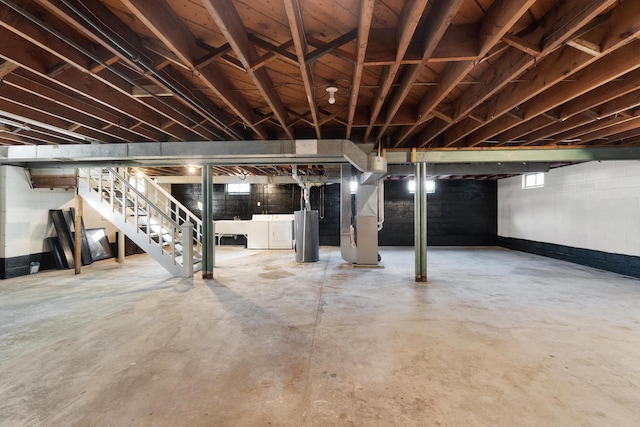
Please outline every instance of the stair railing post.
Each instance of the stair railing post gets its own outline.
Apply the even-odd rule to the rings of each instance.
[[[182,238],[183,252],[182,256],[183,262],[183,277],[192,277],[194,265],[193,264],[193,240],[192,236],[193,230],[193,226],[190,221],[184,222],[181,227],[182,229]]]

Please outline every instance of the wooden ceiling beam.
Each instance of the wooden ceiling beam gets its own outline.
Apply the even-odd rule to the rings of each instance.
[[[540,128],[517,138],[523,141],[521,145],[526,146],[538,143],[539,146],[542,141],[548,141],[555,135],[567,130],[576,128],[592,121],[593,118],[579,114],[573,116],[565,121],[552,123],[546,126],[541,126]]]
[[[141,121],[167,135],[167,131],[161,129],[161,116],[155,109],[131,96],[130,92],[123,92],[130,87],[118,86],[110,85],[96,75],[92,76],[74,68],[60,75],[55,79],[48,77],[46,73],[47,69],[42,60],[48,53],[42,51],[38,52],[38,48],[27,41],[10,32],[0,33],[4,41],[0,46],[0,57],[19,64],[24,68],[37,75],[94,101],[106,107],[110,108],[135,119]],[[195,136],[190,130],[188,134],[181,132],[168,135],[174,138],[187,140]]]
[[[640,88],[640,70],[635,70],[621,78],[603,85],[586,94],[582,95],[571,100],[556,108],[555,113],[559,119],[564,120],[574,115],[598,105],[612,100],[637,90]]]
[[[251,64],[256,62],[259,56],[255,46],[250,42],[248,33],[231,0],[214,1],[210,0],[203,0],[204,5],[244,66],[248,74],[273,112],[281,126],[289,138],[294,139],[293,131],[290,125],[290,120],[281,99],[274,89],[271,79],[265,68],[251,70]]]
[[[308,57],[307,52],[308,47],[305,41],[304,25],[302,19],[302,12],[298,0],[285,0],[285,7],[297,56],[297,62],[302,78],[307,100],[311,114],[314,127],[317,139],[321,139],[321,128],[318,115],[318,108],[315,97],[315,89],[313,85],[313,77],[310,64],[307,60]]]
[[[540,73],[527,83],[519,85],[508,94],[498,97],[495,102],[488,107],[490,114],[494,113],[498,116],[504,114],[502,110],[509,106],[512,108],[520,102],[516,97],[520,96],[520,100],[532,99],[521,107],[524,118],[528,120],[560,105],[568,98],[577,97],[593,89],[640,67],[640,63],[637,59],[640,52],[640,41],[635,41],[624,46],[603,57],[601,61],[594,62],[591,56],[567,47],[553,53],[554,61],[550,62],[545,61],[538,69]],[[487,125],[466,138],[466,143],[471,146],[478,145],[483,141],[509,129],[509,127],[491,126]],[[575,74],[568,71],[566,67],[561,70],[556,69],[559,60],[570,58],[573,53],[578,54],[580,58],[570,63],[577,67],[585,63],[592,65],[580,67],[580,72],[576,74],[577,78],[566,81],[558,88],[546,89],[563,80],[568,75]],[[510,121],[503,121],[503,126],[509,126]],[[630,38],[634,38],[633,33],[626,33]],[[623,39],[620,44],[625,44]],[[537,97],[532,97],[539,93]]]
[[[36,0],[42,6],[85,37],[110,52],[129,68],[147,77],[152,83],[162,87],[169,91],[173,91],[173,82],[163,80],[154,74],[166,67],[169,62],[178,67],[188,70],[190,69],[175,55],[155,40],[142,39],[107,7],[101,2],[85,2],[81,3],[77,0],[65,0],[64,4],[59,0]],[[227,134],[232,140],[237,137],[225,127],[225,113],[217,106],[213,109],[207,108],[205,112],[195,108],[199,115],[206,118],[211,125]],[[175,97],[182,105],[181,114],[188,114],[194,107],[186,96],[175,92]],[[87,19],[100,16],[100,20],[94,20],[92,24],[100,27],[100,32],[86,26],[83,16]],[[208,127],[201,126],[204,131],[203,137],[212,136],[214,132]],[[124,48],[116,45],[106,38],[115,37],[124,44]],[[191,129],[194,125],[187,125]]]
[[[459,24],[448,26],[436,47],[426,62],[431,63],[459,61],[468,61],[477,59],[479,46],[477,38],[478,28],[477,24]],[[368,47],[364,61],[364,66],[381,66],[393,64],[396,60],[395,48],[396,44],[395,38],[396,34],[394,29],[390,28],[383,29],[371,29]],[[401,60],[401,65],[418,64],[422,62],[424,48],[422,43],[414,41],[409,44],[405,55]]]
[[[640,64],[638,60],[640,56],[640,42],[636,41],[625,46],[611,53],[577,73],[569,81],[564,81],[556,88],[548,89],[529,101],[520,108],[526,120],[558,106],[563,104],[568,99],[573,99],[585,94],[604,84],[639,68]]]
[[[401,66],[401,61],[404,57],[416,30],[424,10],[428,2],[427,0],[408,0],[404,2],[396,30],[395,62],[389,66],[384,66],[380,75],[378,87],[375,93],[370,111],[369,126],[365,132],[364,141],[368,139],[382,107],[386,100],[393,83]]]
[[[490,7],[481,23],[477,37],[480,42],[478,55],[480,59],[489,52],[513,26],[536,0],[498,0]],[[418,124],[423,123],[429,115],[466,76],[476,65],[475,61],[449,63],[441,74],[441,85],[427,92],[420,102],[417,119]],[[394,146],[398,146],[412,134],[416,127],[407,129],[395,138]]]
[[[356,57],[351,53],[339,48],[337,48],[328,53],[330,54],[352,64],[356,62]],[[322,48],[326,46],[326,42],[310,35],[308,33],[306,36],[307,43],[311,46],[318,48]]]
[[[581,145],[602,139],[607,139],[626,132],[633,132],[633,136],[640,134],[640,117],[627,118],[614,120],[612,117],[610,121],[611,125],[607,126],[603,123],[601,127],[587,133],[580,134],[579,139],[581,140],[576,143]]]
[[[523,38],[517,36],[513,34],[508,33],[503,36],[502,40],[508,45],[513,47],[529,55],[537,57],[541,54],[540,48],[535,44]]]
[[[137,138],[130,132],[123,128],[115,127],[111,127],[106,131],[104,122],[77,111],[66,109],[52,101],[48,100],[41,96],[23,91],[5,82],[0,92],[0,98],[17,105],[36,111],[41,114],[62,120],[67,120],[76,126],[91,129],[102,136],[93,138],[107,142],[139,142],[139,138]],[[48,118],[36,118],[32,116],[27,117],[49,124]]]
[[[558,98],[557,90],[554,95],[553,86],[594,63],[599,59],[569,47],[563,47],[546,56],[542,62],[522,76],[524,83],[509,86],[489,101],[483,109],[485,116],[488,120],[498,117],[525,102],[544,92],[537,100],[531,101],[532,108],[526,107],[520,108],[528,119],[547,110],[555,107],[553,100]],[[606,58],[604,62],[614,61],[612,55],[618,55],[616,48],[628,49],[625,44],[632,40],[640,30],[636,18],[640,3],[636,2],[627,2],[616,8],[610,18],[609,23],[616,27],[610,27],[610,31],[604,35],[600,44],[603,48],[603,54],[600,58]],[[615,77],[606,79],[597,72],[593,77],[584,79],[575,86],[575,92],[564,93],[562,97],[580,96],[582,88],[596,87]],[[498,129],[500,133],[508,129],[493,125],[479,130],[468,137],[466,142],[472,146],[496,135],[489,133]],[[628,59],[620,58],[623,62],[605,71],[611,75],[618,73],[626,68],[626,72],[634,69],[633,64],[627,67]],[[621,19],[621,14],[632,14]],[[452,144],[456,141],[447,140],[447,144]],[[504,122],[505,126],[509,124],[508,120]]]
[[[349,96],[349,102],[347,116],[347,120],[346,139],[350,139],[353,126],[354,120],[362,78],[366,53],[368,49],[368,42],[370,34],[375,0],[360,0],[360,8],[358,29],[358,33],[356,41],[356,59],[353,65],[351,89]]]
[[[240,96],[234,89],[234,85],[225,76],[214,61],[204,66],[196,67],[197,62],[202,58],[201,51],[205,49],[199,45],[197,40],[183,21],[178,17],[164,0],[123,0],[123,4],[153,32],[155,36],[165,44],[181,61],[192,69],[195,75],[239,116],[245,125],[249,127],[261,138],[266,138],[267,134],[265,127],[252,125],[257,121],[252,109],[244,97]]]
[[[49,136],[34,132],[28,132],[20,131],[20,133],[15,133],[0,126],[0,144],[5,145],[59,145],[60,140]]]
[[[531,120],[524,122],[507,131],[497,135],[494,139],[498,141],[497,147],[508,143],[508,142],[520,139],[524,135],[533,132],[557,122],[557,120],[554,120],[544,115],[541,115]]]
[[[446,144],[452,144],[451,135],[456,135],[459,139],[473,132],[467,125],[460,125],[459,129],[449,132],[448,129],[457,126],[460,121],[481,104],[508,86],[510,82],[531,67],[537,64],[538,60],[545,57],[573,34],[613,4],[613,0],[596,3],[592,2],[586,3],[581,0],[572,0],[559,3],[543,17],[541,24],[532,31],[518,36],[531,45],[541,46],[552,30],[562,36],[542,49],[539,56],[532,56],[517,48],[510,47],[486,73],[480,78],[485,82],[484,85],[468,88],[452,105],[454,123],[434,129],[439,133],[422,134],[425,143],[439,135],[446,132],[450,133],[443,138]],[[562,25],[557,25],[557,19],[562,20]]]
[[[81,124],[75,122],[70,118],[50,114],[40,108],[32,108],[24,103],[8,100],[4,97],[0,95],[0,110],[9,111],[13,114],[32,120],[40,122],[61,129],[62,131],[69,130],[72,125],[77,124]],[[105,133],[95,129],[80,126],[74,132],[97,141],[106,142],[110,142],[108,137],[106,137]],[[74,143],[84,143],[80,140],[60,133],[28,124],[27,126],[34,131],[50,135],[55,138],[59,138],[63,141]],[[118,142],[124,142],[118,138],[113,138]]]
[[[262,67],[274,59],[279,58],[292,65],[298,66],[298,60],[295,54],[293,54],[287,50],[294,45],[294,40],[292,39],[278,46],[272,44],[254,35],[249,34],[250,39],[256,44],[269,51],[268,53],[260,57],[251,67],[252,70]]]
[[[203,43],[199,43],[197,44],[205,48],[210,52],[203,56],[193,61],[194,68],[199,69],[205,67],[213,62],[218,58],[227,53],[232,49],[230,45],[226,43],[217,48],[213,48]]]
[[[8,61],[3,61],[0,65],[0,79],[3,79],[14,71],[20,67],[16,64],[12,62]]]
[[[378,140],[382,137],[400,107],[413,87],[413,85],[416,80],[434,51],[440,42],[444,34],[464,0],[439,0],[433,4],[427,16],[425,24],[424,45],[420,63],[406,66],[401,74],[399,86],[393,90],[387,102],[386,115],[384,123],[377,136]]]
[[[27,19],[21,15],[29,13],[25,9],[20,9],[20,14],[12,10],[2,16],[6,19],[14,15],[11,20],[14,24],[12,26],[0,19],[0,25],[62,61],[58,66],[48,68],[45,72],[50,78],[62,78],[72,70],[70,66],[91,76],[130,98],[170,120],[175,120],[185,130],[173,130],[171,136],[178,139],[189,140],[193,138],[210,138],[212,134],[208,131],[204,132],[194,131],[191,127],[195,119],[192,109],[182,106],[172,106],[169,101],[155,106],[150,101],[138,99],[131,94],[132,81],[126,79],[123,74],[114,71],[110,69],[99,73],[90,73],[96,63],[105,64],[113,55],[101,46],[91,44],[87,46],[86,39],[78,39],[78,33],[67,29],[63,32],[57,28],[53,31],[47,31],[48,23],[43,22],[41,26],[34,23],[38,18],[32,15]],[[77,46],[82,46],[87,53],[81,51]]]
[[[21,70],[19,74],[15,73],[7,77],[3,81],[3,86],[7,89],[13,87],[20,91],[26,95],[32,95],[44,101],[50,101],[56,105],[52,110],[61,109],[77,112],[88,116],[92,118],[119,128],[127,129],[131,134],[134,140],[149,140],[153,141],[162,139],[164,134],[146,127],[141,129],[131,128],[137,121],[121,113],[117,113],[113,110],[102,107],[87,98],[64,93],[48,81],[37,82],[35,76],[31,76],[26,70]]]
[[[589,120],[580,126],[577,126],[554,135],[550,138],[546,138],[546,145],[552,145],[570,141],[581,142],[586,134],[601,131],[625,122],[629,120],[629,118],[625,118],[612,116],[597,121]]]
[[[306,53],[304,63],[308,65],[317,60],[323,56],[334,51],[343,45],[355,39],[358,33],[358,29],[354,29],[321,46],[316,46],[316,49],[314,51]]]

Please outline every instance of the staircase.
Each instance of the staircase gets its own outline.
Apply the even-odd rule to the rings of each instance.
[[[88,167],[80,169],[78,180],[78,194],[95,209],[174,276],[191,277],[193,273],[201,268],[202,250],[202,221],[193,214],[165,190],[144,174],[131,175],[124,168],[121,174],[111,168]]]

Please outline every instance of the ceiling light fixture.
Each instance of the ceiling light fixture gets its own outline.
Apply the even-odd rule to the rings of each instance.
[[[326,88],[326,90],[329,94],[329,98],[328,100],[329,104],[335,104],[336,100],[335,98],[335,94],[338,90],[338,89],[334,84],[330,84],[330,86]]]

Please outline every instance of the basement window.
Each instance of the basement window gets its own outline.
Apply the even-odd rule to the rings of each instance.
[[[426,179],[425,184],[426,193],[435,193],[435,180],[427,180]],[[410,180],[412,181],[408,181],[408,189],[410,194],[414,194],[416,185],[415,180]]]
[[[248,183],[230,183],[228,184],[227,185],[227,193],[230,194],[242,195],[245,194],[250,194],[250,184]]]
[[[537,173],[530,173],[522,175],[523,179],[522,184],[523,189],[544,187],[544,173],[539,172]]]

